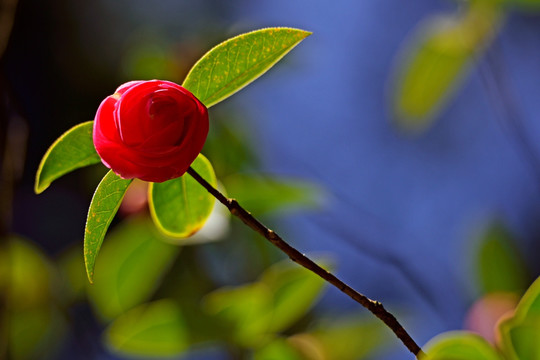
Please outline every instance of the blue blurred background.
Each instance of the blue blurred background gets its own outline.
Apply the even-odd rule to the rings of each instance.
[[[121,83],[137,78],[163,78],[180,82],[194,62],[212,46],[236,34],[269,26],[290,26],[314,32],[269,73],[209,112],[227,126],[226,118],[243,129],[259,160],[257,170],[265,174],[302,179],[323,188],[319,207],[272,217],[272,225],[300,250],[307,253],[319,252],[332,254],[337,274],[359,291],[386,304],[421,345],[443,331],[463,328],[470,305],[480,296],[474,272],[476,254],[482,233],[497,219],[507,228],[533,279],[539,274],[540,148],[538,144],[540,104],[540,24],[537,13],[509,10],[493,40],[486,44],[426,130],[419,133],[408,132],[395,123],[391,105],[394,77],[408,46],[414,43],[414,32],[424,20],[438,14],[454,14],[463,3],[454,1],[344,0],[338,2],[266,0],[256,1],[120,1],[19,0],[10,39],[1,61],[1,78],[5,115],[2,131],[15,141],[27,139],[27,146],[10,156],[21,160],[15,172],[12,212],[7,210],[7,189],[2,200],[11,221],[4,221],[4,231],[24,235],[53,257],[81,238],[89,199],[101,173],[86,172],[63,179],[38,198],[32,191],[35,171],[48,146],[68,127],[92,119],[99,102]],[[336,316],[358,311],[358,305],[336,290],[328,288],[317,308]],[[390,336],[385,350],[370,356],[374,359],[411,359],[409,352]],[[98,345],[94,353],[81,353],[73,338],[58,358],[114,358]],[[100,336],[96,326],[81,336]],[[221,358],[205,352],[200,358]]]

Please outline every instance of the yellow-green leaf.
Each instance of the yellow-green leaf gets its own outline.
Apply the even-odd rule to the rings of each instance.
[[[149,205],[152,218],[157,227],[167,235],[172,237],[185,238],[193,234],[202,228],[212,211],[215,199],[211,194],[187,173],[180,177],[161,183],[151,183],[149,187]],[[217,181],[211,164],[203,155],[199,155],[191,166],[200,175],[213,186],[217,187]]]
[[[34,191],[38,194],[42,192],[56,179],[76,169],[86,166],[98,163],[100,162],[100,158],[94,147],[92,137],[93,125],[93,121],[89,121],[75,126],[66,132],[52,144],[42,159],[37,172]]]
[[[236,287],[223,287],[212,292],[205,297],[203,303],[203,308],[206,313],[213,316],[219,324],[224,324],[227,330],[223,335],[226,340],[234,342],[244,347],[253,347],[261,345],[269,334],[269,328],[272,317],[272,296],[271,289],[260,283],[253,283]]]
[[[310,271],[296,264],[286,260],[286,261],[275,264],[264,272],[261,276],[259,282],[267,286],[273,295],[272,318],[270,325],[269,330],[277,332],[284,330],[305,315],[314,304],[321,294],[325,284],[324,280]],[[324,265],[325,261],[318,260],[317,264]]]
[[[184,318],[177,304],[173,300],[166,299],[139,306],[118,317],[106,330],[104,339],[108,346],[115,352],[132,357],[152,357],[150,358],[177,356],[187,349],[189,342],[189,335]]]
[[[105,320],[111,320],[128,310],[149,300],[179,252],[181,248],[164,242],[161,235],[149,219],[146,217],[126,220],[113,229],[108,235],[100,250],[100,255],[96,263],[99,269],[94,276],[94,285],[88,285],[88,295],[97,313]]]
[[[98,186],[95,192],[91,202],[87,218],[84,240],[84,254],[86,270],[89,281],[93,282],[94,269],[96,258],[107,230],[119,207],[127,189],[133,179],[121,179],[111,169],[104,177]]]
[[[540,348],[538,345],[538,332],[540,329],[540,276],[533,283],[522,297],[517,307],[513,317],[506,319],[499,324],[499,329],[502,342],[502,347],[505,353],[510,360],[515,360],[528,358],[535,359],[540,355]]]
[[[236,36],[216,46],[203,56],[192,68],[184,81],[183,86],[190,91],[202,102],[209,107],[223,100],[238,91],[263,74],[305,38],[312,33],[303,30],[288,28],[267,28]]]
[[[277,359],[284,360],[305,360],[306,358],[302,356],[300,352],[293,347],[286,339],[281,338],[277,338],[260,348],[255,350],[253,356],[253,360],[273,360]]]
[[[426,355],[421,357],[421,360],[502,360],[494,348],[483,338],[476,334],[463,331],[455,331],[441,334],[429,341],[424,348]]]
[[[228,192],[234,196],[245,208],[259,215],[274,212],[282,213],[288,210],[295,210],[299,208],[314,208],[321,204],[323,196],[323,190],[312,183],[297,179],[293,179],[273,177],[264,177],[241,174],[236,174],[223,179],[224,185]]]
[[[393,106],[396,120],[399,125],[407,130],[416,131],[423,130],[429,126],[438,112],[457,88],[461,80],[465,76],[475,54],[478,55],[486,46],[495,33],[501,20],[501,12],[496,2],[473,2],[468,4],[465,12],[459,16],[450,15],[434,17],[423,23],[416,30],[412,42],[406,45],[407,53],[402,58],[397,70],[393,95]]]

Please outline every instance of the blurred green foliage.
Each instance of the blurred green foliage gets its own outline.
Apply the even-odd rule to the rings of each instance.
[[[0,287],[3,295],[2,320],[0,334],[6,334],[2,339],[7,339],[7,352],[12,359],[37,359],[45,352],[51,358],[62,341],[65,334],[65,321],[58,307],[60,299],[57,298],[58,282],[58,273],[48,258],[28,240],[17,237],[11,237],[5,240],[5,245],[0,252]]]
[[[436,16],[426,19],[420,24],[407,44],[399,62],[394,81],[393,107],[397,124],[406,130],[418,132],[427,128],[432,122],[440,110],[456,90],[475,59],[487,46],[497,31],[502,20],[502,11],[497,1],[485,0],[476,0],[463,5],[463,9],[457,14],[452,14]]]
[[[540,347],[538,342],[540,331],[540,277],[525,290],[532,280],[529,275],[522,257],[515,247],[514,240],[510,233],[500,221],[493,221],[485,230],[481,237],[475,260],[475,269],[478,275],[478,285],[481,291],[481,297],[472,310],[470,315],[472,319],[468,325],[478,334],[466,331],[458,331],[443,333],[430,340],[424,348],[427,355],[421,359],[429,360],[464,359],[479,360],[511,360],[540,359]],[[513,296],[522,297],[517,306],[512,301]],[[488,329],[482,322],[488,323]],[[509,304],[513,307],[508,309]]]
[[[479,283],[481,290],[484,294],[496,292],[508,292],[515,293],[519,295],[523,293],[530,281],[530,277],[526,268],[524,260],[516,248],[511,236],[501,223],[495,222],[486,230],[477,253],[477,263],[479,278]]]
[[[394,120],[399,127],[411,132],[420,132],[427,129],[459,88],[471,68],[490,45],[504,21],[505,15],[510,11],[535,12],[540,10],[540,0],[470,0],[465,2],[459,1],[458,10],[453,14],[434,15],[427,18],[419,24],[405,44],[404,49],[399,55],[393,78],[391,97]]]

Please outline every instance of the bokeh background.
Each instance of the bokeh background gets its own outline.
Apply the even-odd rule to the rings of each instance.
[[[401,321],[420,345],[441,332],[456,329],[471,329],[493,337],[483,324],[495,320],[502,310],[479,320],[471,309],[493,310],[479,302],[495,292],[505,291],[498,303],[509,309],[515,301],[503,296],[518,295],[540,274],[540,147],[537,140],[540,135],[540,18],[536,1],[517,1],[494,16],[489,10],[467,18],[472,1],[397,0],[289,1],[147,1],[3,0],[0,17],[2,186],[1,193],[2,274],[16,274],[3,283],[2,307],[4,326],[1,346],[6,357],[36,359],[113,359],[133,356],[111,332],[110,324],[128,310],[143,303],[167,298],[191,311],[200,306],[217,314],[233,298],[259,297],[250,291],[232,296],[206,295],[225,286],[238,286],[258,280],[262,271],[284,257],[233,220],[223,220],[195,246],[168,245],[140,263],[138,277],[131,286],[145,293],[110,310],[107,297],[123,285],[115,283],[102,290],[86,290],[81,245],[88,203],[105,169],[101,166],[84,169],[58,180],[39,197],[33,193],[34,174],[47,147],[70,126],[92,119],[100,102],[120,84],[129,80],[158,78],[181,82],[191,65],[211,47],[239,33],[270,26],[290,26],[314,32],[278,65],[245,89],[210,110],[211,132],[205,151],[230,196],[237,197],[301,251],[326,259],[340,277],[364,294],[383,302]],[[319,297],[299,292],[296,300],[307,304],[277,331],[284,343],[264,353],[255,351],[266,342],[249,338],[258,331],[226,318],[247,333],[233,339],[206,333],[167,354],[142,345],[139,352],[152,359],[161,354],[184,359],[272,358],[290,344],[308,358],[325,358],[410,359],[412,355],[366,312],[336,289],[325,288]],[[131,229],[145,222],[144,189],[127,197],[136,205],[124,207],[113,228],[132,232],[117,238],[138,236]],[[326,325],[351,344],[326,339],[317,332]],[[200,327],[218,328],[217,320],[207,314]],[[332,347],[350,348],[353,354],[332,354]],[[332,319],[353,319],[357,322],[326,324]],[[197,332],[190,327],[174,333]],[[156,308],[167,315],[171,307]],[[125,288],[121,296],[131,297]]]

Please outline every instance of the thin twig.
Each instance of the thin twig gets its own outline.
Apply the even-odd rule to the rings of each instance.
[[[372,300],[355,290],[328,271],[324,269],[293,247],[288,244],[277,234],[273,231],[269,229],[247,211],[234,199],[227,198],[197,173],[194,169],[190,167],[187,172],[221,203],[227,207],[231,213],[240,219],[248,226],[261,235],[285,253],[293,261],[316,274],[337,288],[367,309],[386,324],[396,335],[400,339],[410,352],[418,358],[424,353],[394,316],[385,309],[381,302]]]

